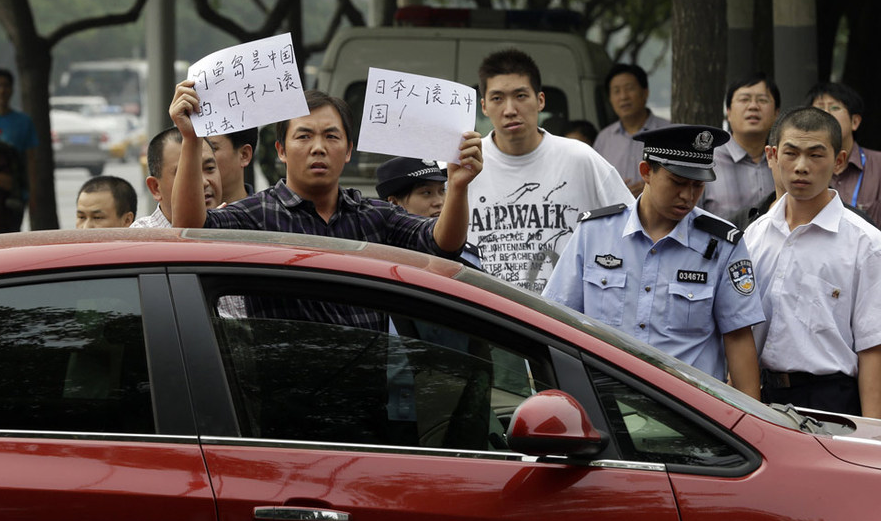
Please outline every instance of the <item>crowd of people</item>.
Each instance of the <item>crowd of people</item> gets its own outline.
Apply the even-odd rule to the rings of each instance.
[[[213,227],[306,233],[384,243],[457,260],[559,302],[648,343],[758,399],[881,418],[881,323],[872,319],[881,286],[881,158],[878,152],[861,147],[853,137],[863,118],[863,101],[853,89],[832,82],[814,86],[800,107],[781,112],[780,93],[772,78],[759,73],[733,82],[724,97],[728,131],[706,126],[672,124],[649,110],[647,73],[636,65],[616,64],[605,78],[606,93],[618,120],[598,131],[589,121],[572,121],[558,137],[540,125],[545,101],[539,68],[529,55],[512,48],[487,55],[478,69],[481,108],[494,127],[486,137],[472,131],[462,134],[459,161],[445,166],[414,158],[394,158],[377,169],[377,199],[339,185],[340,176],[353,151],[352,117],[345,102],[318,91],[306,91],[309,115],[276,123],[275,152],[285,167],[285,177],[259,193],[244,183],[243,171],[257,154],[258,129],[208,139],[197,137],[189,116],[198,110],[199,100],[192,80],[178,84],[168,112],[174,124],[149,142],[147,187],[158,204],[153,214],[136,219],[136,192],[126,181],[107,176],[90,179],[77,195],[77,227]],[[20,117],[7,106],[13,78],[0,72],[0,136],[29,161],[34,143]],[[10,173],[27,169],[0,153],[0,198],[27,202],[26,182]],[[384,321],[340,313],[340,323],[385,329]]]

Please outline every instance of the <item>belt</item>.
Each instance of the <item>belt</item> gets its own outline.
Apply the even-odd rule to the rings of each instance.
[[[763,383],[771,388],[786,388],[797,387],[837,379],[852,379],[852,377],[840,372],[831,374],[819,375],[803,372],[793,372],[787,373],[768,371],[764,371],[765,378]]]

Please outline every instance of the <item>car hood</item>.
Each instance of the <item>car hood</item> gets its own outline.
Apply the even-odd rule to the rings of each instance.
[[[817,439],[833,456],[850,463],[863,466],[881,469],[881,420],[876,419],[843,415],[832,415],[824,412],[824,421],[832,421],[850,426],[847,431],[829,436],[817,435]],[[817,417],[812,411],[806,414]]]

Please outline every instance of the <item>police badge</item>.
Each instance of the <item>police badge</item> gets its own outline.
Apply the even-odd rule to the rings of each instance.
[[[736,291],[744,295],[750,295],[755,290],[755,281],[752,264],[750,260],[740,260],[728,266],[728,271],[729,277]]]
[[[712,146],[713,141],[713,137],[711,132],[705,130],[699,133],[695,138],[693,145],[694,149],[700,151],[705,151],[709,150]]]

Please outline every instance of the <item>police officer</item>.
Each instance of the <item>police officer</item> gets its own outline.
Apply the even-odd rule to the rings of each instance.
[[[445,201],[447,175],[445,170],[441,170],[435,161],[401,157],[397,157],[383,163],[376,169],[377,181],[376,189],[379,198],[400,206],[409,213],[425,217],[438,217]],[[457,260],[470,267],[481,269],[479,248],[466,241],[461,257]]]
[[[765,321],[756,289],[752,265],[745,245],[740,240],[743,233],[731,224],[695,207],[706,183],[714,180],[713,148],[728,142],[729,135],[720,129],[704,126],[677,125],[635,134],[634,139],[644,142],[643,160],[638,167],[646,189],[633,204],[608,207],[582,214],[574,235],[560,257],[543,295],[617,328],[723,381],[728,373],[734,386],[758,400],[760,381],[756,350],[750,326]]]

